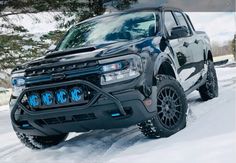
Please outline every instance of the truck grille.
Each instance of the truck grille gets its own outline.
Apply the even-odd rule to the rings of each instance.
[[[63,64],[59,63],[55,63],[37,66],[29,67],[31,68],[26,69],[26,86],[28,87],[46,84],[48,84],[67,81],[76,80],[76,79],[88,81],[96,85],[100,85],[100,76],[101,72],[100,66],[97,61],[89,61],[91,62],[81,63],[76,62],[72,63],[65,63]],[[55,75],[60,74],[64,77],[63,78],[57,79],[54,78]]]
[[[50,75],[56,73],[60,73],[68,71],[79,70],[86,68],[94,67],[98,65],[98,64],[95,60],[94,62],[82,63],[73,63],[62,65],[50,66],[52,65],[44,65],[30,68],[26,70],[26,76],[28,77],[44,75]]]

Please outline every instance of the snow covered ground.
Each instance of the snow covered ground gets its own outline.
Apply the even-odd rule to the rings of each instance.
[[[3,105],[5,105],[9,103],[9,101],[11,94],[11,89],[8,89],[0,87],[0,106]],[[0,113],[1,115],[1,111]]]
[[[236,163],[236,73],[236,65],[230,65],[217,68],[220,90],[219,97],[215,99],[206,102],[202,102],[197,92],[192,93],[188,98],[190,111],[188,117],[188,123],[186,128],[178,133],[168,138],[163,138],[155,140],[146,139],[135,126],[125,129],[91,131],[91,132],[80,134],[72,133],[67,140],[67,141],[55,147],[41,151],[33,151],[23,146],[16,137],[11,127],[9,116],[9,111],[7,106],[0,106],[0,162],[13,162],[17,163],[38,162],[45,162],[71,163],[75,162],[86,163],[124,163],[128,162],[143,163],[154,163],[158,162],[163,163],[221,163]]]

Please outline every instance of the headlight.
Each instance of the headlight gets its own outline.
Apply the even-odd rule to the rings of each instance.
[[[24,86],[25,82],[25,79],[23,78],[18,77],[20,78],[12,78],[12,85],[17,87]]]
[[[124,81],[136,78],[136,77],[140,76],[142,69],[142,62],[140,57],[136,55],[126,55],[128,56],[124,56],[110,59],[100,61],[103,65],[102,68],[103,74],[101,77],[101,85],[106,85]],[[103,63],[108,63],[106,64]]]
[[[118,70],[122,69],[123,66],[124,68],[124,62],[116,62],[118,63],[108,64],[110,65],[105,65],[102,67],[102,71],[105,72],[109,72]]]
[[[16,73],[18,74],[13,74],[11,78],[11,82],[13,90],[12,93],[13,96],[19,96],[25,87],[25,80],[24,73]]]

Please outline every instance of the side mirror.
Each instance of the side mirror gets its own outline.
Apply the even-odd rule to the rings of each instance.
[[[188,30],[186,26],[177,26],[179,27],[175,27],[171,29],[171,37],[170,35],[169,39],[177,39],[178,38],[187,37],[189,33],[188,34]]]

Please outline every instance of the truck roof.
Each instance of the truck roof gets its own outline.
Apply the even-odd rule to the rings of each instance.
[[[152,11],[153,10],[157,10],[162,11],[166,10],[177,11],[183,12],[183,10],[181,10],[181,9],[168,6],[159,6],[155,7],[147,7],[133,8],[122,12],[125,12],[123,13],[128,12],[138,12],[150,10]]]
[[[108,17],[113,15],[117,15],[127,13],[137,12],[148,11],[157,11],[155,10],[163,11],[168,10],[172,11],[176,11],[183,12],[183,10],[180,10],[182,9],[166,6],[159,6],[155,7],[144,7],[134,8],[122,11],[118,11],[111,13],[98,16],[93,17],[80,22],[81,23],[76,24],[78,25],[83,22],[94,20],[100,18]]]

